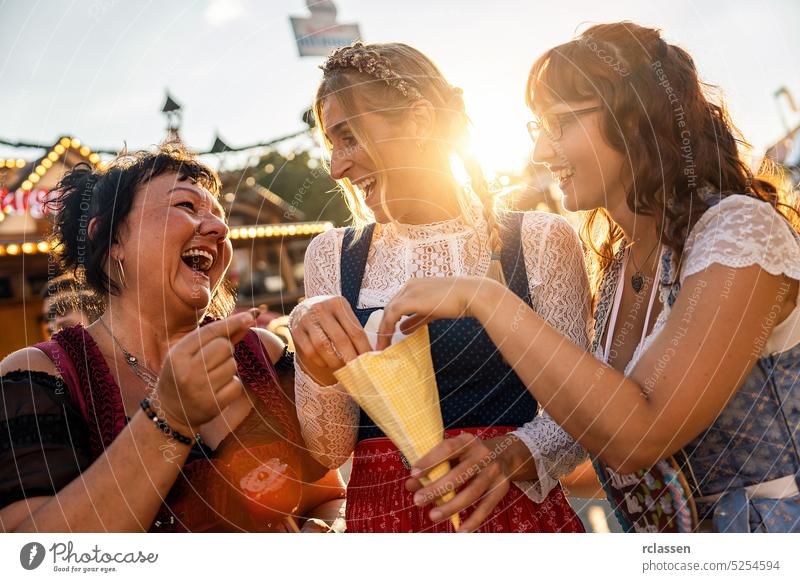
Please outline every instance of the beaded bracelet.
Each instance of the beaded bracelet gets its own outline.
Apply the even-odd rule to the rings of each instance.
[[[202,445],[202,440],[200,434],[195,434],[193,438],[187,437],[171,428],[166,421],[158,417],[156,413],[151,407],[149,399],[145,398],[140,403],[142,409],[148,417],[164,434],[170,437],[174,437],[180,443],[190,446],[195,442]]]
[[[295,354],[293,352],[289,351],[288,346],[285,346],[282,354],[280,358],[275,362],[274,366],[277,371],[294,371]]]

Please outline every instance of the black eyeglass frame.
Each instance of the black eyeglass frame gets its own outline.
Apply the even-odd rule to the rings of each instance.
[[[527,122],[527,129],[530,136],[534,143],[535,143],[542,132],[546,134],[550,140],[558,141],[563,135],[562,119],[573,119],[586,114],[602,110],[602,106],[594,106],[587,108],[569,111],[557,114],[543,116]]]

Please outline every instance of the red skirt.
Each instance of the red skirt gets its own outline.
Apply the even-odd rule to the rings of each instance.
[[[360,441],[355,449],[352,471],[347,489],[346,518],[347,533],[373,533],[377,532],[400,533],[418,532],[439,533],[454,532],[449,519],[435,524],[427,517],[434,505],[419,508],[413,502],[413,494],[405,489],[405,482],[410,476],[410,471],[404,464],[399,451],[388,438],[373,438]],[[584,529],[580,520],[566,499],[560,486],[553,489],[541,504],[534,503],[517,486],[511,485],[509,491],[476,531],[485,533],[510,532],[583,533]],[[446,437],[452,437],[464,432],[474,434],[483,439],[495,438],[516,429],[512,427],[489,427],[446,430]],[[473,506],[460,513],[462,523],[475,510]]]

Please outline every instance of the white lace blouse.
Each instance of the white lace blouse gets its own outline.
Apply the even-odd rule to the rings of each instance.
[[[757,265],[772,275],[782,274],[794,280],[800,280],[800,236],[791,226],[769,203],[744,195],[729,195],[704,213],[692,229],[684,247],[683,264],[678,280],[682,285],[688,277],[704,270],[714,263],[735,269]],[[793,311],[781,323],[774,327],[761,352],[761,357],[784,352],[800,343],[800,292]],[[625,370],[626,377],[632,372],[644,352],[650,347],[664,327],[671,311],[667,301],[670,288],[662,288],[658,299],[664,305],[652,331],[635,351]],[[594,355],[602,360],[602,347],[598,347],[598,352]]]
[[[427,225],[407,225],[392,223],[377,226],[369,251],[357,308],[383,307],[413,277],[485,276],[491,259],[486,225],[478,211],[473,214],[474,226],[469,226],[460,218]],[[548,323],[582,348],[588,349],[590,311],[587,279],[581,246],[574,229],[560,216],[539,212],[527,212],[522,221],[521,237],[533,307]],[[359,424],[359,407],[338,385],[326,387],[317,384],[297,365],[296,370],[296,404],[302,432],[311,454],[324,465],[332,468],[342,465],[354,450]],[[569,473],[587,457],[584,449],[545,413],[541,413],[514,433],[530,450],[538,472],[538,481],[516,483],[534,502],[541,502],[558,482],[559,478]],[[318,236],[310,243],[305,256],[305,293],[308,298],[321,295],[341,295],[340,262],[344,229],[334,229]]]

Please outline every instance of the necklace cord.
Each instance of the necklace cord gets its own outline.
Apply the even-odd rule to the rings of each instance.
[[[126,362],[134,373],[145,382],[148,387],[155,396],[159,378],[157,374],[144,365],[139,363],[139,360],[123,347],[101,316],[98,320],[102,326],[111,338],[115,345],[122,351]],[[191,446],[196,442],[202,445],[202,439],[199,433],[195,433],[192,437],[188,437],[174,430],[168,423],[166,419],[159,417],[157,412],[153,408],[153,400],[146,398],[141,401],[140,405],[142,409],[155,426],[163,432],[167,437],[174,438],[183,444]]]
[[[139,359],[126,349],[122,345],[101,316],[98,320],[102,326],[109,335],[116,346],[122,352],[126,362],[135,374],[147,383],[149,386],[154,388],[156,384],[157,386],[159,375],[144,364],[140,363]]]
[[[651,249],[646,258],[642,264],[646,265],[652,256],[654,251],[661,245],[661,241],[659,239]],[[630,251],[628,253],[634,265],[635,270],[635,274],[640,274],[641,270],[636,261],[632,251]],[[637,243],[631,243],[628,247],[629,250]]]

